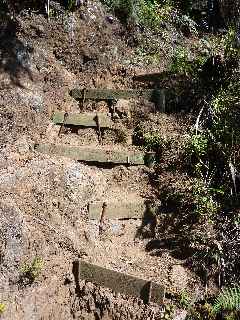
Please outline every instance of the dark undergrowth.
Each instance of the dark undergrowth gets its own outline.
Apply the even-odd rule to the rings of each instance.
[[[182,259],[184,264],[192,270],[200,277],[207,288],[213,282],[219,289],[226,288],[217,299],[218,303],[212,298],[208,297],[210,293],[200,300],[188,304],[188,319],[239,319],[239,296],[240,270],[239,260],[240,250],[240,161],[240,132],[239,128],[240,116],[239,110],[240,92],[240,76],[239,62],[240,54],[237,37],[237,32],[234,28],[230,28],[227,34],[218,38],[220,45],[214,54],[209,52],[190,60],[185,52],[176,56],[171,67],[173,72],[186,75],[188,80],[184,84],[176,82],[176,86],[172,88],[174,94],[179,93],[177,100],[172,99],[172,106],[174,110],[182,110],[186,94],[191,89],[188,99],[188,108],[183,111],[187,114],[191,113],[192,127],[185,142],[182,146],[176,157],[171,157],[171,161],[166,164],[161,160],[156,166],[154,181],[159,180],[159,197],[161,201],[161,206],[159,210],[159,222],[156,227],[156,238],[148,243],[146,250],[159,257],[166,248],[173,257]],[[156,151],[163,159],[166,148],[174,153],[173,143],[163,139],[160,134],[149,131],[145,132],[139,124],[134,133],[135,144],[142,145],[149,151]]]

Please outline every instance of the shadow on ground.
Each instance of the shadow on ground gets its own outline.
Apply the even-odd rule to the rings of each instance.
[[[145,249],[152,256],[161,256],[164,252],[168,252],[172,257],[181,260],[185,260],[189,258],[193,255],[194,251],[191,247],[191,244],[189,238],[194,222],[189,215],[184,216],[180,215],[177,209],[174,213],[167,210],[160,206],[154,212],[148,209],[143,216],[141,225],[138,229],[136,234],[136,238],[148,239]]]
[[[18,23],[10,18],[5,19],[1,19],[0,24],[0,73],[4,72],[8,74],[10,78],[11,84],[21,87],[23,87],[20,80],[21,75],[27,74],[28,77],[33,81],[32,73],[30,67],[30,54],[33,50],[30,46],[26,45],[19,39],[17,35],[18,29]]]
[[[146,201],[145,206],[146,204],[146,208],[142,218],[141,226],[138,228],[136,233],[135,238],[149,239],[155,237],[156,225],[157,222],[155,212],[157,209],[152,206],[151,201]]]

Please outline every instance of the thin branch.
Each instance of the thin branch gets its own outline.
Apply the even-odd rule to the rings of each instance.
[[[196,136],[199,130],[199,126],[200,118],[204,109],[205,106],[203,106],[200,111],[198,116],[197,119],[195,126],[196,130]]]

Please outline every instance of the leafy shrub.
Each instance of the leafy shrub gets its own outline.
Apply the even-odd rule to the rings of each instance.
[[[105,4],[122,22],[126,24],[130,22],[135,24],[139,24],[145,27],[150,28],[154,31],[159,29],[162,22],[170,20],[173,8],[170,2],[161,3],[155,0],[136,0],[138,1],[130,0],[101,0],[103,4]]]
[[[198,302],[193,306],[192,306],[188,312],[186,319],[187,320],[216,320],[216,318],[212,310],[212,306],[210,303],[206,302],[204,304],[202,303],[198,303]]]
[[[176,50],[174,55],[172,59],[172,62],[169,68],[172,73],[181,74],[192,77],[193,78],[197,78],[204,65],[208,58],[209,53],[205,51],[206,52],[201,52],[198,56],[194,58],[190,56],[190,53],[187,48],[182,47],[178,47]]]
[[[188,310],[187,320],[204,320],[202,319],[211,320],[215,320],[219,319],[226,320],[238,320],[240,317],[240,288],[238,287],[225,288],[216,298],[213,302],[211,297],[203,301],[196,301],[194,305],[191,306]]]
[[[183,33],[188,33],[196,35],[198,34],[197,27],[197,23],[193,20],[187,15],[177,15],[176,18],[175,24],[178,26]]]
[[[226,35],[224,36],[223,37],[221,41],[222,46],[224,49],[224,53],[225,57],[234,56],[236,57],[239,56],[240,52],[240,47],[238,41],[239,43],[239,37],[237,29],[234,27],[230,27]]]
[[[180,291],[178,298],[179,304],[182,308],[186,309],[189,308],[191,301],[189,296],[185,289],[184,289]]]
[[[4,313],[6,309],[6,305],[4,303],[0,303],[0,315]]]
[[[150,1],[140,0],[139,4],[138,15],[139,22],[144,26],[154,29],[157,29],[159,26],[162,20],[164,20],[165,16],[165,12],[161,17],[159,10],[160,12],[160,6],[155,1],[151,2]]]
[[[240,140],[240,131],[239,124],[240,114],[239,110],[238,105],[240,94],[240,84],[237,80],[236,82],[230,82],[227,88],[221,89],[212,102],[212,106],[214,113],[213,120],[212,133],[214,136],[215,141],[220,142],[225,149],[229,149],[235,144],[239,144]]]
[[[235,286],[237,287],[232,287],[224,289],[223,292],[221,292],[215,300],[214,302],[213,309],[214,313],[218,313],[221,311],[239,312],[238,315],[240,315],[240,287],[239,287]]]
[[[215,216],[219,209],[219,205],[218,205],[217,201],[214,200],[214,193],[212,189],[207,187],[205,183],[198,181],[196,185],[194,186],[193,191],[193,197],[195,206],[195,210],[194,211],[197,215],[198,216],[207,216],[209,219]]]
[[[163,140],[158,133],[155,133],[145,132],[143,127],[140,125],[139,125],[135,128],[133,136],[133,143],[137,145],[143,146],[146,150],[147,151],[151,151],[159,153],[165,144]]]
[[[208,148],[208,139],[205,135],[199,134],[193,134],[191,137],[188,148],[189,148],[189,152],[191,155],[193,154],[197,156],[198,157],[202,157],[200,156],[206,155]]]
[[[35,257],[32,262],[33,263],[27,264],[27,263],[23,265],[23,266],[21,269],[21,274],[22,272],[21,278],[21,282],[31,284],[38,278],[42,270],[43,266],[43,259],[39,257]]]
[[[176,51],[172,61],[172,63],[170,66],[170,71],[174,73],[180,73],[187,74],[187,75],[192,73],[192,65],[189,58],[189,54],[186,48],[178,47]]]
[[[143,144],[147,151],[158,151],[162,148],[163,142],[162,138],[157,134],[148,134],[150,133],[143,135]]]

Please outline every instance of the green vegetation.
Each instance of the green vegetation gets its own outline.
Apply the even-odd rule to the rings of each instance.
[[[187,316],[186,320],[215,320],[216,318],[213,312],[211,303],[206,302],[203,304],[196,304],[194,307],[190,308],[189,312]]]
[[[214,191],[210,188],[208,188],[201,180],[194,186],[193,191],[193,195],[195,207],[194,212],[198,217],[202,217],[205,216],[209,219],[210,219],[214,218],[217,213],[219,209],[219,206],[216,200],[214,200],[214,195],[215,195]]]
[[[174,73],[183,73],[187,75],[192,73],[193,69],[191,62],[189,60],[189,54],[187,50],[183,47],[178,47],[174,55],[172,63],[170,67],[170,71]]]
[[[190,266],[201,278],[207,288],[209,281],[213,281],[220,287],[231,285],[233,289],[225,289],[213,302],[213,298],[205,297],[206,301],[197,301],[193,303],[183,292],[178,299],[178,303],[188,311],[188,319],[209,319],[216,320],[221,315],[222,319],[239,319],[239,287],[235,287],[240,281],[238,258],[240,254],[239,240],[240,232],[239,225],[240,187],[239,183],[240,157],[239,147],[240,143],[240,114],[239,110],[240,92],[239,66],[240,54],[236,29],[230,28],[226,35],[210,36],[198,42],[199,46],[193,53],[189,47],[178,46],[172,59],[169,69],[173,74],[184,75],[185,83],[175,83],[178,94],[178,99],[176,103],[180,105],[187,98],[191,107],[192,125],[182,160],[182,166],[177,167],[187,176],[179,182],[170,180],[169,184],[158,186],[163,208],[167,212],[175,212],[166,216],[166,223],[162,222],[163,229],[159,229],[159,234],[172,237],[179,243],[189,242],[192,253],[188,260]],[[148,149],[155,149],[154,145],[164,146],[163,142],[159,142],[152,134],[137,129],[138,137],[142,145],[149,146]],[[167,225],[171,225],[170,231],[165,231]],[[171,167],[166,167],[172,175]]]
[[[201,72],[202,68],[206,62],[210,55],[210,54],[204,47],[205,51],[199,52],[197,56],[194,58],[192,57],[190,52],[188,48],[182,47],[177,47],[172,59],[172,62],[169,69],[173,73],[178,73],[183,74],[190,77],[196,78],[199,76],[199,72]]]
[[[163,145],[163,139],[157,134],[151,134],[147,133],[143,135],[143,145],[147,151],[152,151],[159,152]]]
[[[188,310],[187,320],[214,320],[218,319],[229,320],[238,320],[240,315],[240,291],[239,287],[232,287],[230,288],[225,288],[214,300],[210,298],[205,301],[201,303],[197,302],[189,307]]]
[[[190,139],[188,148],[189,150],[189,154],[198,157],[199,160],[200,158],[200,157],[205,155],[207,154],[208,146],[208,138],[205,136],[201,134],[193,134]]]
[[[138,1],[130,0],[101,0],[109,9],[111,11],[125,24],[131,24],[129,25],[139,24],[143,27],[148,28],[155,32],[158,31],[163,31],[166,24],[174,26],[179,29],[184,33],[192,34],[197,36],[197,24],[191,17],[192,5],[192,1],[188,0],[181,1],[167,0],[163,1],[155,0],[136,0]]]
[[[166,306],[165,304],[164,313],[161,319],[168,320],[172,319],[173,315],[174,317],[174,312],[175,308],[173,304],[167,304]]]
[[[133,136],[133,140],[134,144],[141,146],[143,146],[145,150],[151,152],[155,152],[159,155],[161,152],[161,151],[165,144],[165,142],[163,138],[162,139],[156,131],[155,133],[153,132],[151,133],[145,130],[144,129],[140,124],[135,128]]]
[[[159,29],[161,27],[161,23],[168,22],[166,21],[171,21],[172,14],[174,10],[174,8],[169,1],[163,4],[161,4],[157,1],[152,1],[140,0],[139,7],[138,15],[139,21],[142,25],[152,29],[155,30]]]
[[[0,316],[4,313],[6,309],[6,305],[4,303],[0,303]]]
[[[27,264],[29,263],[24,264],[21,269],[21,282],[29,284],[32,284],[39,276],[43,268],[44,263],[42,258],[38,257],[35,257],[32,262],[33,263]]]
[[[240,317],[240,287],[229,287],[231,288],[226,288],[219,294],[215,300],[213,305],[213,309],[214,313],[218,313],[222,311],[227,311],[231,314],[228,316],[234,316],[238,314]]]
[[[182,290],[179,295],[179,305],[184,309],[188,309],[190,307],[191,301],[191,300],[187,292],[185,291],[187,290]]]
[[[166,1],[162,2],[154,0],[139,0],[135,1],[131,0],[101,0],[122,22],[126,24],[134,24],[139,23],[143,26],[149,28],[153,30],[157,30],[161,27],[161,23],[172,20],[172,14],[175,9],[170,1]]]
[[[160,177],[159,196],[162,202],[163,211],[168,213],[162,216],[158,231],[161,237],[172,237],[176,243],[185,244],[185,250],[188,242],[191,254],[187,260],[191,269],[200,276],[207,289],[209,282],[215,282],[220,288],[227,285],[232,285],[234,289],[226,289],[215,298],[206,295],[202,301],[192,301],[185,292],[181,292],[177,300],[178,305],[187,310],[189,320],[215,320],[220,316],[224,319],[239,319],[239,288],[235,286],[240,280],[238,258],[240,254],[239,240],[240,234],[239,222],[240,190],[239,180],[240,160],[239,146],[240,142],[240,114],[239,110],[240,92],[239,66],[240,52],[236,29],[231,27],[227,33],[222,35],[210,35],[195,42],[195,47],[185,46],[181,44],[177,46],[168,69],[171,75],[181,75],[182,82],[173,81],[170,85],[177,97],[177,101],[172,101],[178,106],[187,102],[191,106],[192,125],[182,156],[177,165],[174,174],[180,171],[182,180],[176,181],[179,177],[173,176],[173,165],[160,163],[156,165],[156,173],[161,173],[167,169],[171,178],[168,182],[162,182]],[[164,140],[157,130],[151,130],[151,126],[146,129],[141,123],[135,128],[133,137],[134,143],[143,147],[147,150],[164,154],[164,162],[166,149],[171,149],[170,143]],[[169,12],[174,12],[174,5]]]

